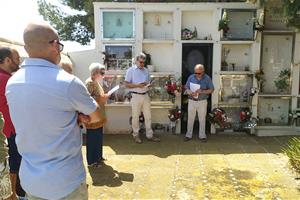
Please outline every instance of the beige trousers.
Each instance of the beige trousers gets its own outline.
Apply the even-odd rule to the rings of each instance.
[[[9,170],[8,161],[3,162],[5,163],[0,163],[0,200],[2,199],[6,199],[8,198],[13,194],[12,191],[10,176]]]
[[[143,112],[145,121],[146,133],[146,137],[149,138],[153,137],[153,131],[151,127],[151,107],[150,98],[148,94],[143,95],[137,94],[132,93],[131,106],[132,104],[132,122],[133,136],[138,136],[140,127],[139,124],[139,117],[141,112]]]
[[[64,197],[59,200],[88,200],[88,193],[86,181],[85,180],[82,184],[71,193],[65,197]],[[30,195],[31,194],[26,193],[28,200],[44,200],[44,199]]]
[[[205,129],[206,120],[207,108],[207,100],[197,101],[189,100],[188,103],[188,125],[187,130],[186,137],[191,138],[192,138],[193,133],[194,119],[195,121],[196,112],[198,113],[199,127],[199,138],[206,138]]]

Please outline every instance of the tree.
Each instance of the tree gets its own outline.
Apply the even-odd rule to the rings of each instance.
[[[67,40],[76,41],[84,45],[89,43],[94,37],[94,21],[93,4],[93,0],[62,0],[60,1],[63,5],[68,6],[73,9],[77,11],[84,11],[77,14],[72,14],[64,12],[61,7],[49,3],[45,0],[38,0],[38,7],[39,13],[43,16],[44,20],[49,21],[53,27],[57,30],[62,40]]]

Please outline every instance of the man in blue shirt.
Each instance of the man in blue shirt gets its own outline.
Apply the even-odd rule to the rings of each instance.
[[[207,99],[211,93],[215,90],[211,79],[205,72],[204,66],[200,64],[197,64],[194,69],[194,74],[190,75],[186,83],[186,92],[189,96],[188,107],[188,125],[186,135],[184,141],[188,141],[191,140],[193,133],[193,129],[196,112],[198,112],[199,126],[199,137],[200,141],[205,142],[207,141],[207,137],[205,131],[206,118],[207,108]]]
[[[92,122],[98,121],[101,117],[101,113],[96,103],[88,93],[86,88],[82,82],[74,76],[66,72],[57,65],[60,61],[60,53],[63,49],[63,45],[60,42],[57,33],[48,25],[31,23],[24,29],[24,35],[25,49],[30,57],[22,63],[21,69],[12,76],[9,80],[6,89],[6,94],[12,120],[18,134],[16,138],[17,147],[22,157],[21,165],[19,174],[22,186],[28,195],[29,199],[88,199],[87,188],[85,182],[85,172],[83,164],[81,151],[82,145],[82,137],[80,133],[80,129],[77,123],[78,119],[85,119]]]
[[[145,119],[146,136],[149,141],[158,142],[161,140],[153,135],[153,131],[151,127],[151,105],[150,98],[148,94],[148,90],[150,86],[150,78],[148,69],[144,67],[146,56],[142,53],[136,57],[136,65],[134,65],[127,70],[125,80],[126,87],[130,88],[132,96],[131,102],[132,106],[132,121],[133,137],[135,142],[140,144],[142,141],[139,135],[139,117],[142,111]]]

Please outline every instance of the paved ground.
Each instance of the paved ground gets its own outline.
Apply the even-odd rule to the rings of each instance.
[[[287,158],[280,151],[290,137],[269,137],[265,138],[245,135],[211,135],[207,143],[201,143],[196,138],[188,142],[183,142],[183,136],[163,134],[161,143],[154,143],[146,141],[140,145],[133,143],[129,135],[105,135],[104,155],[108,159],[102,168],[91,170],[87,169],[88,174],[87,179],[89,186],[89,199],[211,199],[300,199],[300,192],[295,174],[288,167]]]

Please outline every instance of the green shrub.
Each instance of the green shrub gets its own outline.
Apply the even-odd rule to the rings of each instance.
[[[300,139],[295,137],[291,139],[290,139],[288,143],[287,147],[284,148],[283,151],[289,158],[289,162],[292,167],[296,170],[296,172],[300,173]]]

